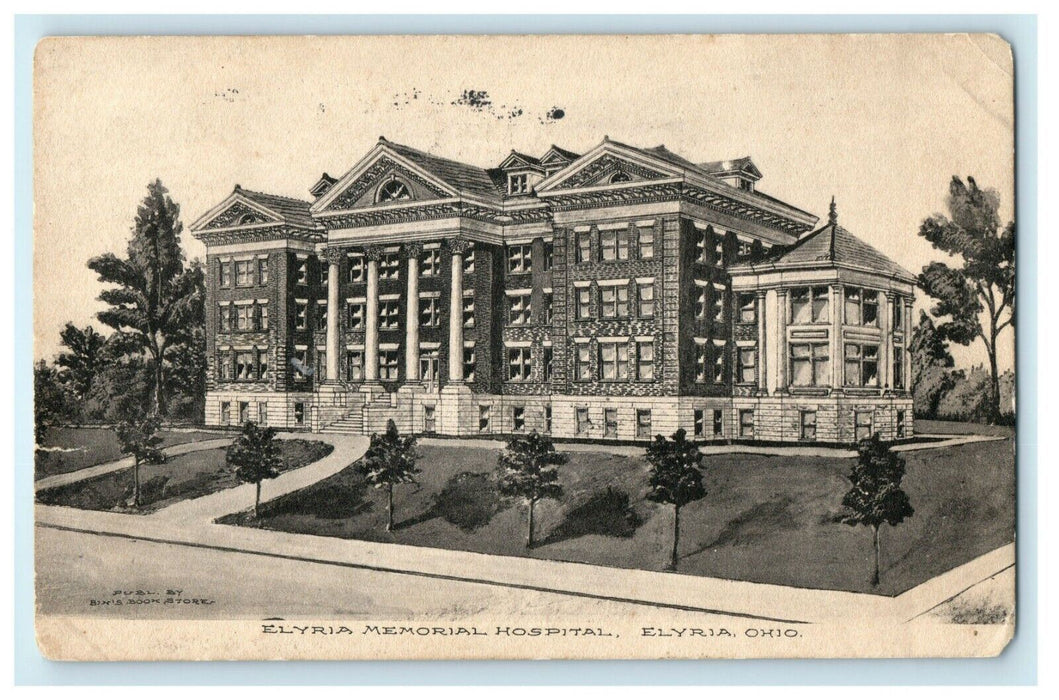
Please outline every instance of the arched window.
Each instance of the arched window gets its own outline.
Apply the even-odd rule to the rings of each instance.
[[[254,223],[255,219],[255,215],[248,213],[242,216],[239,220],[239,225],[246,225]]]
[[[376,198],[376,203],[382,203],[407,200],[412,199],[411,191],[405,183],[395,178],[383,184],[378,190]]]
[[[631,177],[626,173],[622,171],[619,171],[610,177],[610,184],[629,182],[631,181]]]

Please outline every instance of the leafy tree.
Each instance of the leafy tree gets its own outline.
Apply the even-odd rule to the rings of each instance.
[[[94,382],[83,411],[88,416],[99,417],[112,422],[131,421],[151,412],[153,371],[141,354],[122,354],[118,351],[123,343],[119,338],[121,334],[115,333],[108,340],[105,354],[113,358],[106,361]]]
[[[562,488],[558,481],[558,467],[566,463],[569,457],[564,453],[557,452],[551,439],[534,430],[529,435],[512,437],[498,456],[497,479],[500,493],[505,496],[522,498],[528,506],[528,516],[526,548],[534,547],[534,509],[537,502],[544,498],[557,499],[562,495]]]
[[[247,421],[243,426],[241,433],[226,450],[226,463],[231,467],[236,467],[236,476],[241,482],[255,484],[255,498],[253,517],[258,518],[261,494],[261,481],[277,477],[282,463],[275,440],[276,430],[271,427],[262,427],[251,421]]]
[[[1000,197],[994,189],[981,190],[972,177],[967,177],[967,184],[955,176],[951,179],[947,201],[950,217],[935,213],[921,223],[919,233],[937,249],[962,260],[962,267],[953,267],[941,262],[933,262],[924,267],[919,277],[919,286],[936,300],[931,312],[935,317],[948,319],[936,328],[944,339],[964,345],[980,339],[986,348],[990,365],[990,415],[994,422],[1001,416],[997,345],[998,336],[1006,327],[1015,325],[1015,225],[1013,220],[1002,226],[998,214]]]
[[[938,418],[938,406],[943,397],[954,388],[961,376],[960,372],[953,370],[954,360],[948,349],[946,340],[937,330],[930,316],[921,310],[919,322],[913,329],[909,345],[912,369],[911,385],[917,415],[928,418]]]
[[[98,274],[100,282],[115,285],[102,291],[98,298],[110,306],[97,314],[100,321],[129,337],[149,357],[153,375],[153,412],[165,416],[166,404],[165,394],[167,354],[174,345],[182,341],[199,313],[202,270],[196,266],[186,269],[180,243],[181,224],[178,205],[173,202],[159,179],[148,186],[148,193],[138,209],[125,260],[109,252],[91,259],[87,266]]]
[[[49,428],[59,423],[66,415],[68,411],[67,397],[57,372],[42,359],[34,365],[34,421],[35,441],[37,445],[41,445]]]
[[[165,462],[165,455],[159,447],[163,439],[157,433],[160,427],[159,417],[151,415],[135,420],[127,420],[117,425],[115,429],[122,453],[132,455],[134,459],[134,481],[131,503],[136,509],[140,507],[140,493],[141,489],[140,470],[140,464],[157,464]]]
[[[71,389],[78,400],[84,401],[90,393],[94,381],[102,366],[106,339],[89,325],[81,329],[68,322],[60,334],[62,345],[68,349],[56,357],[56,364],[61,367],[60,376]]]
[[[398,484],[418,483],[414,476],[422,471],[415,466],[419,455],[415,449],[417,439],[413,436],[400,436],[393,419],[387,421],[386,431],[381,435],[376,433],[371,436],[369,447],[356,470],[377,489],[385,488],[387,492],[387,531],[392,531],[394,527],[394,486]]]
[[[840,516],[841,521],[850,525],[865,525],[871,528],[873,534],[874,564],[871,584],[876,587],[879,583],[880,527],[883,523],[896,526],[915,513],[907,496],[900,486],[905,473],[905,460],[883,443],[876,432],[871,438],[861,441],[858,445],[858,458],[850,473],[851,488],[842,499],[843,512]]]
[[[685,429],[678,429],[670,440],[659,434],[646,450],[646,458],[650,466],[648,499],[655,502],[674,506],[672,547],[669,566],[669,570],[676,570],[678,561],[679,521],[680,509],[687,504],[703,498],[708,494],[703,484],[701,461],[702,457],[697,445],[687,439]]]

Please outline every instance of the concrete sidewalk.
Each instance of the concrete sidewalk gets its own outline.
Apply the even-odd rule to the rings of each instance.
[[[131,468],[135,465],[132,456],[118,460],[66,473],[46,477],[35,482],[35,492],[88,479],[113,472]],[[181,455],[203,450],[227,447],[232,441],[234,437],[216,439],[180,444],[165,448],[162,451],[169,457]]]

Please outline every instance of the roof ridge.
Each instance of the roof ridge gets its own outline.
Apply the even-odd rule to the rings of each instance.
[[[307,201],[293,197],[260,191],[247,189],[237,185],[234,191],[249,195],[256,195],[280,199],[295,203],[302,204],[310,207],[311,203]]]

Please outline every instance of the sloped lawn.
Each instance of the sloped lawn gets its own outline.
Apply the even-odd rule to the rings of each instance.
[[[496,450],[464,446],[420,445],[421,484],[396,487],[396,531],[387,534],[384,492],[369,488],[352,468],[265,505],[258,521],[245,512],[226,517],[222,522],[298,533],[655,570],[665,567],[671,540],[671,508],[645,501],[647,465],[643,459],[596,452],[570,452],[570,462],[561,468],[562,500],[540,502],[536,511],[538,546],[525,549],[525,508],[501,499],[492,480]],[[681,510],[681,573],[816,588],[871,592],[871,539],[869,531],[835,522],[852,460],[754,455],[706,456],[708,497]],[[908,473],[904,484],[917,513],[901,526],[882,530],[882,583],[874,592],[894,595],[1013,540],[1014,521],[1014,465],[1011,440],[907,452]]]
[[[133,512],[152,512],[178,501],[195,498],[240,485],[233,469],[227,467],[224,447],[171,457],[165,464],[140,466],[141,507],[138,511],[127,506],[133,490],[134,474],[131,468],[45,490],[37,494],[37,502],[48,505],[59,505],[91,510],[115,510]],[[280,471],[289,471],[319,460],[333,451],[333,446],[322,442],[296,439],[277,441],[284,464]]]
[[[48,430],[44,441],[46,447],[58,449],[36,450],[35,459],[35,480],[58,474],[67,473],[93,466],[118,460],[123,457],[115,432],[109,428],[57,427]],[[163,430],[158,432],[164,447],[219,438],[224,435],[216,432]]]

